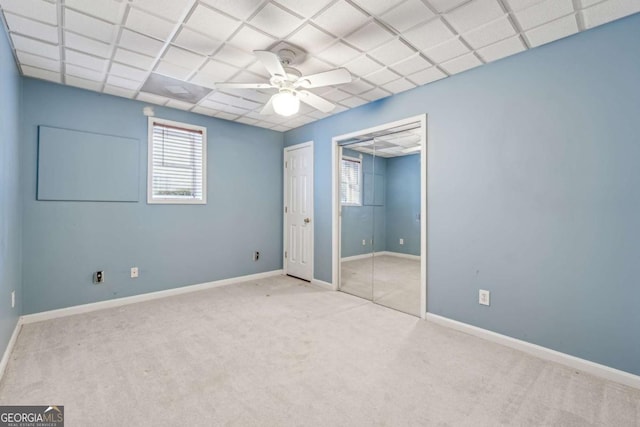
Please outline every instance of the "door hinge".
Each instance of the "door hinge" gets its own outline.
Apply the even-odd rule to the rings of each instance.
[[[288,213],[288,207],[285,206],[285,213]]]
[[[288,166],[288,162],[286,160],[285,162],[285,168],[289,167]]]
[[[285,259],[287,259],[287,256],[288,254],[286,250],[284,255]]]

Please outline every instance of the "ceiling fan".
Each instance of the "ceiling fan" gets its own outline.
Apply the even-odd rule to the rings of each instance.
[[[279,50],[277,54],[271,51],[257,50],[253,52],[271,75],[269,83],[218,83],[214,85],[218,89],[277,89],[278,93],[273,95],[260,113],[265,115],[276,114],[284,116],[289,116],[298,112],[301,101],[325,113],[332,111],[336,107],[333,103],[307,90],[313,88],[348,83],[352,81],[351,75],[347,69],[339,68],[315,74],[304,76],[296,69],[291,67],[300,56],[301,52],[297,52],[293,49],[284,48]]]

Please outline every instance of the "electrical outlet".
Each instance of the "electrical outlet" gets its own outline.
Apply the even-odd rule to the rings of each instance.
[[[490,304],[490,291],[486,290],[479,290],[479,304],[489,306]]]
[[[137,267],[132,267],[130,270],[130,274],[131,278],[137,278],[139,276],[139,272]]]
[[[402,238],[399,239],[399,244],[402,245],[404,245],[404,239]]]
[[[260,253],[259,251],[255,251],[253,255],[253,259],[254,261],[258,261],[260,257]]]
[[[96,284],[104,283],[105,280],[104,271],[98,271],[94,273],[93,278],[93,282]]]
[[[15,290],[12,290],[11,293],[11,308],[15,308]]]
[[[366,241],[364,238],[362,241],[362,245],[365,246],[366,246]]]

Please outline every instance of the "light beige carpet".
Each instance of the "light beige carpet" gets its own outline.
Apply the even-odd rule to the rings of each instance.
[[[0,388],[0,404],[64,404],[67,426],[443,426],[551,425],[566,426],[634,426],[640,424],[640,391],[587,375],[342,293],[316,289],[294,278],[278,277],[27,325],[23,327]]]

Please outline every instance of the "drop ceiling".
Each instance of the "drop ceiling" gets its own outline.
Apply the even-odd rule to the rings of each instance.
[[[283,131],[506,57],[640,11],[640,0],[221,0],[0,0],[4,24],[9,33],[17,64],[23,75],[155,104],[276,130]],[[305,75],[345,66],[355,79],[349,84],[312,90],[335,104],[336,108],[328,115],[304,105],[296,116],[259,115],[261,108],[273,93],[267,90],[214,90],[196,103],[143,92],[142,87],[153,73],[213,90],[218,82],[267,82],[269,75],[251,51],[269,49],[283,40],[308,51],[305,62],[296,66]]]

